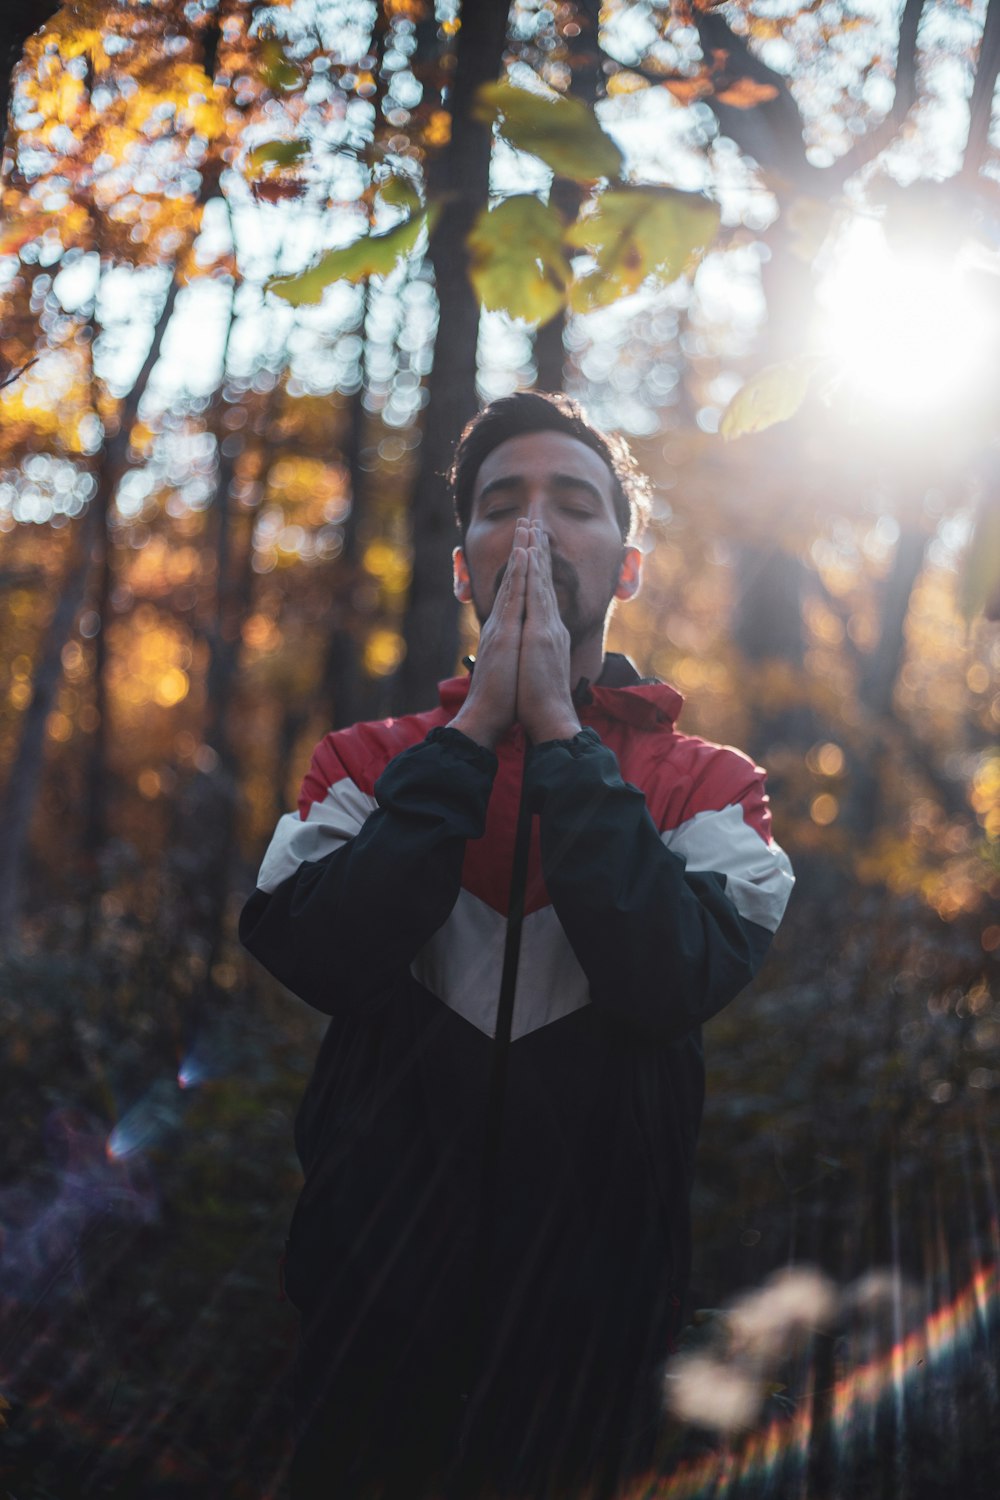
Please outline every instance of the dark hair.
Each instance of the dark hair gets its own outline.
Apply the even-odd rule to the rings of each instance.
[[[649,482],[639,469],[626,442],[621,437],[605,433],[588,422],[579,403],[562,393],[519,392],[492,402],[473,417],[462,432],[447,476],[455,510],[456,520],[463,538],[469,524],[475,479],[486,457],[504,441],[525,434],[550,431],[566,434],[584,443],[603,459],[611,475],[614,506],[624,542],[647,523],[649,510]]]

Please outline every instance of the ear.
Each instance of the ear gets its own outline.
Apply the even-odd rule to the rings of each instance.
[[[453,549],[453,588],[456,599],[462,603],[472,603],[472,594],[471,581],[463,549],[460,545]]]
[[[627,546],[625,552],[614,597],[619,600],[630,600],[639,592],[642,575],[643,555],[639,548],[634,546]]]

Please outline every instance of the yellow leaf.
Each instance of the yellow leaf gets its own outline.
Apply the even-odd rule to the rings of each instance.
[[[482,211],[467,239],[470,256],[469,275],[480,303],[489,310],[501,310],[536,325],[549,321],[564,304],[570,269],[562,248],[563,223],[556,211],[529,194],[509,197],[491,211]]]
[[[477,91],[473,117],[489,125],[496,120],[505,139],[516,148],[537,155],[557,174],[574,180],[588,182],[604,177],[617,178],[621,173],[622,159],[619,150],[601,128],[593,112],[579,99],[556,95],[542,96],[503,82],[482,85]]]
[[[760,431],[792,417],[800,408],[806,396],[812,376],[823,362],[818,356],[801,356],[790,360],[765,367],[750,377],[728,404],[720,423],[720,434],[728,441],[740,436]]]
[[[593,210],[582,215],[566,232],[566,243],[590,252],[597,262],[597,271],[577,280],[571,294],[571,306],[580,311],[608,304],[637,290],[648,276],[655,275],[668,281],[676,279],[701,255],[714,238],[719,222],[719,209],[703,196],[654,187],[612,189],[600,195]]]
[[[626,70],[621,70],[610,77],[606,83],[608,97],[631,94],[647,90],[650,86],[649,80],[639,74]]]

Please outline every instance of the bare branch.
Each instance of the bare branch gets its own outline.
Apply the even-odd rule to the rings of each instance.
[[[39,356],[35,355],[24,364],[15,369],[9,370],[0,380],[0,391],[11,385],[24,373],[34,365],[37,361]]]
[[[917,98],[917,41],[925,0],[906,0],[900,23],[895,80],[895,94],[892,106],[885,118],[824,173],[828,182],[839,187],[855,172],[873,160],[895,137]]]
[[[706,60],[716,51],[727,52],[731,65],[729,71],[776,88],[776,97],[747,111],[723,104],[716,98],[705,99],[717,116],[723,130],[763,167],[784,176],[803,188],[817,174],[805,155],[802,117],[790,89],[788,78],[765,65],[750,48],[747,39],[734,32],[717,12],[694,11],[694,18]]]

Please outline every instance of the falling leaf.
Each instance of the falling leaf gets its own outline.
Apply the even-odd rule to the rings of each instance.
[[[319,303],[326,287],[339,280],[357,282],[371,275],[389,275],[403,258],[413,250],[425,225],[429,227],[433,209],[416,215],[383,234],[363,236],[349,245],[328,252],[315,266],[294,276],[273,278],[266,283],[266,288],[294,306]]]
[[[654,187],[611,189],[597,198],[596,207],[571,225],[566,235],[567,243],[590,252],[597,262],[597,272],[578,278],[571,291],[571,302],[575,310],[584,311],[609,304],[639,288],[648,275],[657,275],[668,281],[678,278],[712,241],[719,223],[719,209],[703,196]]]
[[[489,310],[501,310],[535,324],[547,323],[563,306],[571,271],[562,246],[564,224],[557,212],[531,195],[517,195],[507,199],[491,211],[483,211],[478,217],[467,240],[470,256],[469,275],[481,304]]]
[[[558,175],[582,182],[591,182],[603,177],[613,179],[620,175],[623,160],[617,147],[601,128],[593,112],[579,99],[555,95],[544,96],[502,82],[482,85],[477,91],[473,117],[488,124],[498,121],[501,133],[512,146],[538,156]]]
[[[741,436],[757,432],[790,418],[799,410],[807,394],[810,382],[817,369],[824,361],[816,356],[802,356],[765,367],[750,377],[728,404],[720,423],[720,434],[728,441]]]
[[[716,92],[717,102],[739,109],[751,109],[757,105],[775,99],[779,92],[776,86],[758,82],[748,77],[743,77],[733,81],[723,89]]]

